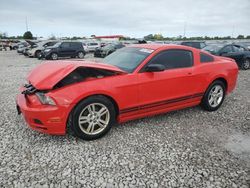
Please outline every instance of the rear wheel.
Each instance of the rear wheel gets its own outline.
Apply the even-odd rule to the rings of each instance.
[[[71,128],[77,137],[79,137],[85,140],[91,140],[99,138],[103,136],[110,130],[112,126],[115,122],[115,109],[111,101],[105,97],[103,96],[94,96],[86,99],[82,101],[76,106],[71,115]]]
[[[226,88],[225,90],[225,85],[222,81],[218,80],[216,80],[210,85],[204,95],[202,100],[201,105],[204,109],[210,111],[214,111],[218,109],[222,104],[224,100],[225,96]]]
[[[82,52],[78,52],[78,53],[77,57],[81,59],[84,58],[84,53]]]
[[[250,60],[248,57],[247,60],[246,58],[242,64],[241,68],[244,70],[250,69]]]
[[[58,57],[57,53],[52,53],[51,56],[52,61],[53,60],[57,60],[58,58]]]

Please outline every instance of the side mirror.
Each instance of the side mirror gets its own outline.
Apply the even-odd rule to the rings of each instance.
[[[160,64],[151,64],[147,66],[146,65],[145,72],[160,72],[165,70],[165,66]]]

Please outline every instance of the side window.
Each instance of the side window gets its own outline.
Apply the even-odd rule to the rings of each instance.
[[[65,42],[61,44],[61,47],[64,48],[69,48],[70,46],[71,45],[67,42],[68,43]]]
[[[79,43],[75,43],[73,42],[69,45],[73,48],[76,48],[80,46]]]
[[[168,50],[161,52],[154,57],[153,58],[149,63],[150,64],[160,64],[164,65],[166,69],[182,68],[187,67],[191,67],[193,64],[193,55],[191,51],[185,50]]]
[[[246,50],[242,47],[240,46],[233,46],[233,51],[236,52],[242,52]]]
[[[191,43],[189,42],[182,42],[182,44],[180,45],[191,46]]]
[[[193,43],[189,46],[199,49],[202,47],[200,47],[200,43],[196,42],[198,43],[194,42],[196,43]]]
[[[229,45],[229,46],[224,47],[221,51],[220,53],[228,53],[232,52],[232,46]]]
[[[215,59],[211,56],[204,53],[200,53],[200,62],[203,63],[213,62],[214,60]]]

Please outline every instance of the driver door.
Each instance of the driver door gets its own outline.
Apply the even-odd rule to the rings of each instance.
[[[71,51],[70,44],[69,42],[64,42],[60,45],[59,50],[59,52],[58,53],[60,57],[66,57],[71,55]]]
[[[185,102],[192,98],[191,95],[197,95],[196,91],[198,85],[194,69],[193,51],[183,50],[176,49],[178,50],[168,50],[161,52],[154,57],[152,59],[148,64],[161,64],[165,66],[165,70],[160,72],[145,72],[143,69],[138,75],[138,83],[140,110],[141,113],[149,111],[159,110],[180,104],[180,103]]]

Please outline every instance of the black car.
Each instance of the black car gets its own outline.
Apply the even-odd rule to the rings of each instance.
[[[184,41],[186,42],[181,42],[180,44],[185,46],[189,46],[194,48],[201,49],[205,47],[206,45],[206,43],[204,42],[190,41]]]
[[[82,58],[84,57],[86,53],[85,52],[83,46],[81,42],[75,42],[69,41],[71,42],[59,42],[57,43],[53,46],[45,48],[41,53],[40,59],[41,58],[56,60],[60,57],[69,57],[76,58],[74,57]]]
[[[249,69],[250,67],[250,51],[246,48],[240,45],[234,44],[231,44],[227,45],[209,45],[202,49],[209,52],[214,55],[222,56],[227,57],[234,59],[237,63],[239,68],[241,68],[244,70]]]
[[[126,46],[121,43],[117,43],[119,44],[110,44],[103,47],[97,48],[94,53],[94,57],[105,57],[110,54],[112,53],[118,49],[125,47]]]

